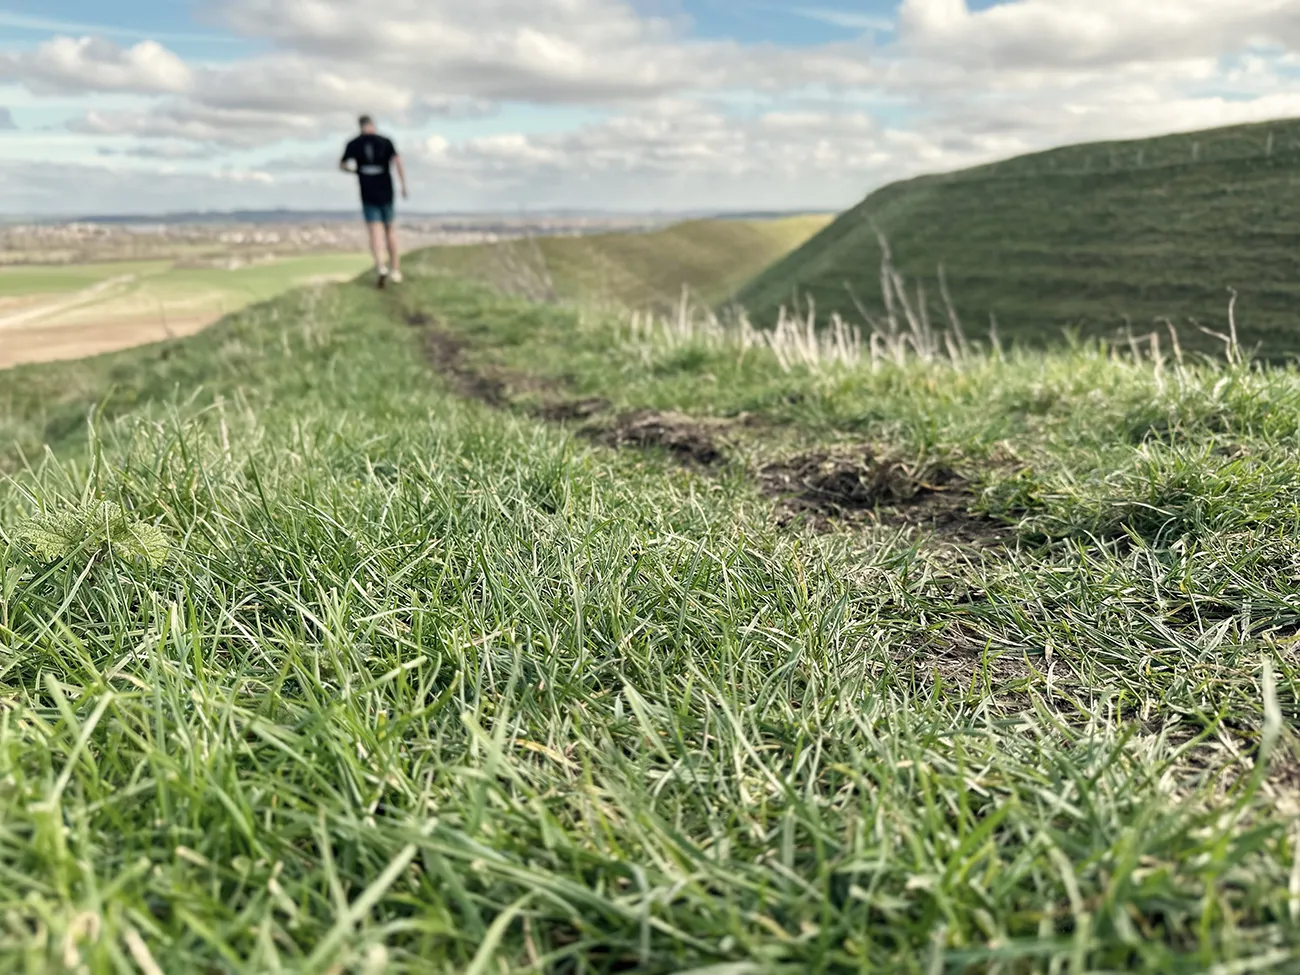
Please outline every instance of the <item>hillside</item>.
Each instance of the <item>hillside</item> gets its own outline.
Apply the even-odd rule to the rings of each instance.
[[[1068,325],[1087,335],[1113,335],[1127,324],[1144,333],[1165,317],[1179,324],[1186,345],[1214,346],[1189,320],[1220,329],[1226,327],[1230,287],[1239,291],[1238,319],[1244,344],[1262,344],[1263,355],[1278,356],[1300,351],[1300,121],[1292,120],[1144,140],[1068,147],[951,174],[925,177],[884,187],[743,288],[739,298],[759,320],[770,321],[796,293],[814,298],[820,310],[855,314],[847,282],[868,307],[879,307],[881,251],[875,228],[887,235],[898,269],[938,298],[937,268],[944,266],[954,301],[969,330],[984,333],[994,313],[1003,335],[1033,342],[1056,340]]]
[[[661,306],[677,302],[685,285],[702,300],[712,303],[728,300],[742,284],[830,223],[829,216],[812,215],[769,219],[715,219],[688,221],[648,233],[607,233],[583,236],[549,237],[474,246],[430,248],[414,256],[411,266],[426,270],[439,269],[485,281],[501,289],[528,297],[639,308]]]

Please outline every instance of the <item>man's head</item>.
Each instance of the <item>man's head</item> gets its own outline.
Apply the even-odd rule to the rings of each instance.
[[[359,125],[362,132],[366,134],[374,134],[376,130],[375,122],[370,115],[362,115],[359,119]]]

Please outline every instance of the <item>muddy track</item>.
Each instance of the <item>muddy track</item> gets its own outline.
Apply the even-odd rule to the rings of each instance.
[[[1004,545],[1013,534],[1009,527],[970,510],[975,497],[968,480],[944,462],[911,461],[865,445],[802,454],[767,464],[750,472],[763,492],[774,501],[777,520],[784,527],[810,526],[819,531],[832,531],[843,526],[873,524],[901,529],[916,528],[932,532],[940,541],[964,548],[985,548]],[[660,449],[682,463],[701,470],[721,467],[733,459],[735,442],[741,429],[753,425],[746,419],[700,419],[675,411],[639,410],[613,414],[608,400],[597,397],[575,398],[564,380],[543,378],[497,366],[479,367],[469,360],[470,345],[424,310],[405,310],[402,315],[409,326],[420,329],[427,362],[457,394],[499,409],[521,409],[543,420],[573,425],[580,434],[612,448]],[[525,392],[538,401],[522,406],[515,397]]]

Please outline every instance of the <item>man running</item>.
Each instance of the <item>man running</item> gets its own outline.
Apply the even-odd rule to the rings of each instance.
[[[340,170],[358,174],[364,215],[369,231],[371,249],[375,263],[378,287],[383,288],[390,279],[394,283],[401,283],[400,258],[394,221],[394,186],[390,169],[395,166],[400,181],[403,200],[408,198],[406,179],[403,163],[392,141],[378,134],[373,119],[364,114],[359,120],[361,135],[349,142],[340,161]],[[383,261],[386,236],[388,264]]]

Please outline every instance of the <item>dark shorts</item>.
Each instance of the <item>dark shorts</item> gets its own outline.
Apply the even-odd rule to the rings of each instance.
[[[381,223],[389,227],[394,221],[395,210],[392,203],[382,205],[368,204],[363,204],[363,212],[365,221],[369,224]]]

